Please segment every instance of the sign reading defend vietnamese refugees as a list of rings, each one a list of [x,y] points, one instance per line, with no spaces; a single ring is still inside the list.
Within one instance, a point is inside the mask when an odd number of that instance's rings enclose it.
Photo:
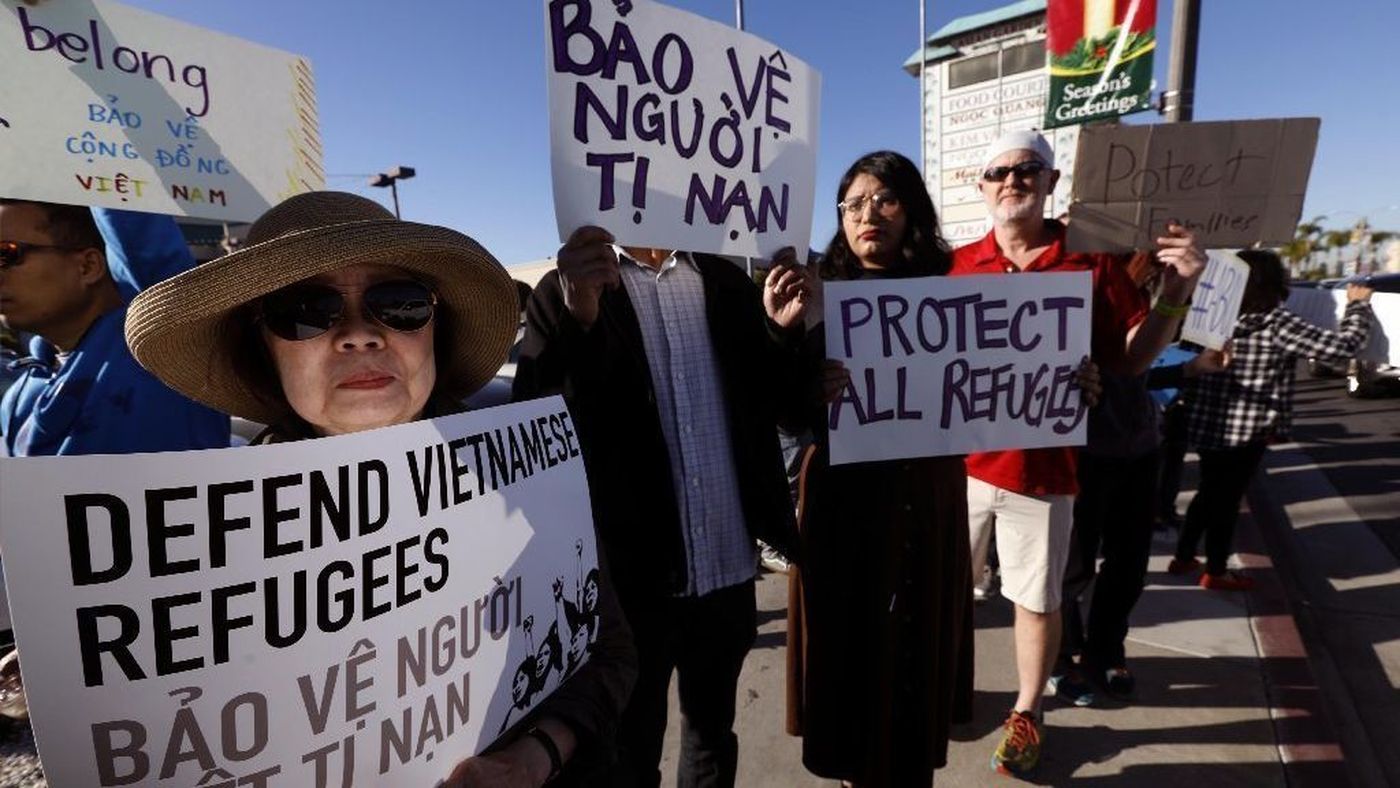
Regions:
[[[829,410],[831,464],[945,455],[990,450],[1081,445],[1085,439],[1085,412],[1074,377],[1081,360],[1090,354],[1091,273],[1077,272],[828,282],[824,286],[827,356],[843,361],[852,376],[847,389]]]
[[[1183,324],[1182,339],[1216,350],[1222,349],[1232,336],[1249,275],[1249,267],[1231,251],[1210,250],[1206,267],[1194,291],[1189,312]]]
[[[230,221],[252,221],[272,205],[294,194],[325,187],[311,63],[304,58],[202,29],[107,0],[29,4],[16,0],[0,0],[0,159],[0,197],[117,208]]]
[[[1127,252],[1136,249],[1152,249],[1172,218],[1194,230],[1198,245],[1211,248],[1246,248],[1257,243],[1280,244],[1292,240],[1302,208],[1321,121],[1315,117],[1274,120],[1179,123],[1144,126],[1091,126],[1082,130],[1074,173],[1067,248],[1073,251]]]
[[[1149,102],[1155,44],[1156,0],[1050,0],[1047,9],[1046,31],[1050,78],[1049,99],[1044,117],[1044,128],[1048,129],[1119,116],[1152,108]]]
[[[814,195],[820,79],[816,71],[781,48],[733,28],[647,0],[545,0],[554,203],[561,240],[584,224],[605,227],[623,244],[768,258],[786,245],[805,250],[809,243]]]
[[[597,559],[578,435],[561,398],[555,397],[348,436],[254,447],[145,455],[0,459],[0,546],[34,730],[50,786],[334,785],[432,785],[526,714],[584,662],[598,629]]]

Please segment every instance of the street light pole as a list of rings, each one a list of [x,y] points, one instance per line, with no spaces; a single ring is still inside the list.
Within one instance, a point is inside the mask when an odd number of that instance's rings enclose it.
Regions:
[[[1167,122],[1190,122],[1193,117],[1197,54],[1199,34],[1200,0],[1174,0],[1173,32],[1170,56],[1168,85],[1163,97],[1163,113]]]
[[[736,26],[741,31],[745,29],[744,12],[744,5],[743,0],[735,0]]]
[[[926,0],[919,0],[919,22],[920,36],[918,50],[920,59],[919,70],[920,89],[919,94],[920,108],[921,174],[925,183],[925,189],[928,189],[927,152],[927,123],[926,68],[927,59],[926,50],[927,43],[926,26]]]
[[[369,185],[376,187],[387,187],[391,189],[394,206],[395,218],[401,218],[396,185],[398,181],[413,178],[416,174],[415,168],[400,165],[386,173],[380,173],[373,176],[368,181]]]

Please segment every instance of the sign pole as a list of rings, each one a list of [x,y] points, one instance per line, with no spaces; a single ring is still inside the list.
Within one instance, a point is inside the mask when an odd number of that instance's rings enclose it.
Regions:
[[[735,0],[735,8],[736,28],[741,31],[745,30],[744,11],[744,5],[743,0]],[[753,276],[753,258],[749,257],[745,257],[745,266],[748,277],[752,280]]]
[[[919,72],[920,88],[919,94],[920,108],[921,173],[925,183],[925,188],[928,189],[927,152],[927,116],[926,77],[925,72],[927,63],[926,46],[926,0],[919,0],[919,21],[920,35],[918,51],[920,58]]]
[[[1193,119],[1194,93],[1199,32],[1200,0],[1174,0],[1173,36],[1169,67],[1168,88],[1163,97],[1163,113],[1167,122],[1188,122]]]

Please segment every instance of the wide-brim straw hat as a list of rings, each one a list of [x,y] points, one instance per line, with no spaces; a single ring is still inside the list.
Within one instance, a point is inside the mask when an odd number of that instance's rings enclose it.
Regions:
[[[438,294],[437,351],[437,391],[460,401],[492,378],[506,359],[519,325],[519,300],[514,282],[499,261],[470,237],[447,228],[402,221],[374,201],[346,192],[312,192],[294,196],[271,208],[250,227],[245,248],[170,278],[141,293],[129,306],[125,327],[126,339],[137,362],[174,389],[217,410],[269,425],[287,417],[286,402],[272,403],[235,370],[233,345],[247,338],[246,327],[235,324],[249,317],[240,307],[296,282],[359,264],[384,264],[399,268],[431,285]]]

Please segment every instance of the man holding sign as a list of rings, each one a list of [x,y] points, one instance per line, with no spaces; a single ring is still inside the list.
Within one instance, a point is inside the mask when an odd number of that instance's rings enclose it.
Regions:
[[[984,157],[985,169],[980,187],[995,227],[980,241],[955,251],[953,274],[979,274],[1060,271],[1093,272],[1093,358],[1107,373],[1141,375],[1173,336],[1205,261],[1190,232],[1175,224],[1158,242],[1157,260],[1164,266],[1162,297],[1153,309],[1127,276],[1124,257],[1067,252],[1064,226],[1044,218],[1046,201],[1059,179],[1052,149],[1043,136],[1033,130],[1007,133],[990,145]],[[975,453],[967,458],[969,514],[974,573],[984,565],[992,528],[996,529],[1004,595],[1015,604],[1015,641],[1019,689],[1002,741],[993,755],[993,768],[1016,775],[1033,769],[1039,760],[1041,731],[1040,703],[1061,640],[1061,586],[1070,546],[1074,499],[1077,490],[1075,450],[1066,448]]]

